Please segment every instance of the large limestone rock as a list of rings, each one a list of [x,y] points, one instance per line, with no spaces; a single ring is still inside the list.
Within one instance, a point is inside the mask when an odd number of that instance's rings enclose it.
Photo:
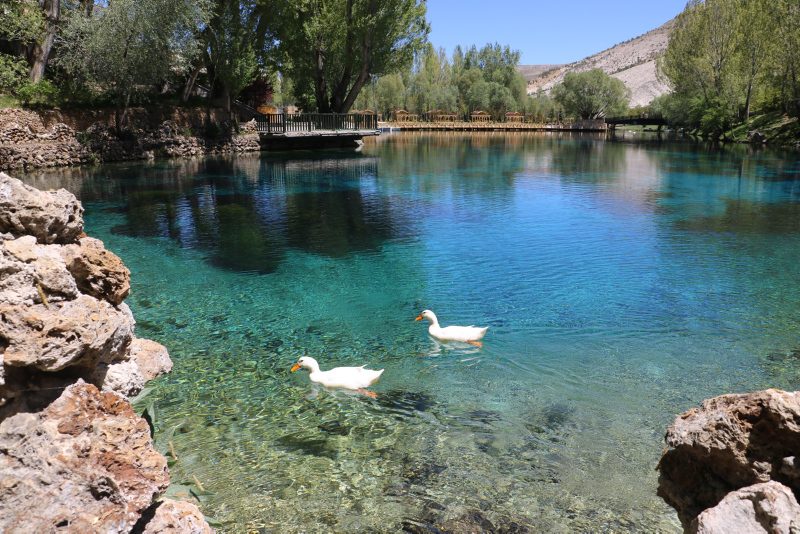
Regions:
[[[143,389],[147,382],[171,371],[172,367],[172,362],[165,347],[159,343],[146,339],[134,338],[128,346],[123,360],[110,363],[100,363],[90,376],[88,381],[97,385],[104,391],[111,391],[127,397],[137,396]]]
[[[116,305],[121,303],[130,294],[130,272],[116,255],[104,248],[102,241],[87,237],[80,239],[79,245],[68,245],[61,248],[61,253],[67,268],[74,277],[81,291],[97,298],[106,300]]]
[[[135,415],[127,397],[141,392],[146,382],[170,371],[172,365],[165,347],[153,341],[134,338],[135,319],[124,301],[130,290],[130,273],[117,256],[105,249],[101,241],[83,236],[82,206],[67,190],[44,194],[0,172],[0,532],[130,532],[133,527],[148,532],[212,532],[195,505],[188,503],[152,503],[170,485],[166,459],[153,448],[148,423]]]
[[[19,180],[0,172],[0,232],[9,232],[15,236],[33,235],[39,243],[72,243],[83,233],[82,206],[74,195],[63,189],[53,192],[43,192],[24,184]]]
[[[33,236],[26,236],[13,240],[7,240],[0,243],[0,304],[15,306],[31,306],[45,301],[55,303],[78,298],[79,292],[75,278],[68,270],[58,251],[49,246],[39,246]]]
[[[720,503],[728,493],[749,486],[774,480],[786,485],[796,494],[800,489],[800,471],[794,459],[800,449],[800,392],[788,392],[770,389],[748,394],[730,394],[704,401],[700,409],[693,409],[678,417],[669,428],[665,438],[670,448],[661,459],[658,495],[677,510],[679,517],[685,528],[689,528],[695,518],[703,511]]]
[[[39,304],[25,307],[0,304],[0,339],[5,341],[5,366],[32,367],[44,371],[56,371],[75,365],[87,367],[122,359],[133,336],[133,319],[121,309],[125,304],[115,307],[108,303],[87,295],[81,295],[77,299],[50,305]]]
[[[129,532],[141,514],[170,485],[166,459],[153,448],[147,421],[136,416],[127,401],[113,393],[102,393],[93,386],[80,381],[66,389],[56,401],[40,413],[20,413],[4,420],[0,425],[0,499],[0,532],[52,532],[58,527],[69,527],[69,532]]]
[[[778,482],[772,481],[744,488],[728,494],[718,505],[703,512],[694,520],[689,530],[691,534],[787,534],[800,532],[800,506],[791,490]]]

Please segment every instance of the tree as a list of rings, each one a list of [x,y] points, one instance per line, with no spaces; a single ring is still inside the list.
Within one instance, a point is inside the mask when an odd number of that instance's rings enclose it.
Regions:
[[[396,108],[400,108],[404,105],[405,91],[403,81],[401,76],[397,74],[390,74],[378,79],[375,91],[377,103],[377,111],[383,113],[387,113]]]
[[[800,116],[800,7],[796,0],[775,0],[771,5],[773,23],[777,29],[777,43],[773,50],[773,71],[780,73],[775,81],[783,96],[784,108]]]
[[[58,63],[68,72],[89,82],[100,84],[116,98],[116,130],[121,135],[132,93],[145,88],[168,79],[173,69],[186,68],[198,50],[194,35],[196,29],[203,24],[203,0],[115,0],[106,7],[83,15],[76,12],[62,32],[63,45],[58,56]]]
[[[738,38],[737,53],[737,66],[743,77],[746,95],[745,100],[745,119],[749,119],[752,97],[757,80],[765,74],[765,66],[769,56],[769,48],[770,36],[774,34],[773,21],[763,0],[743,0],[741,12],[737,21],[738,26],[737,31]]]
[[[26,58],[30,57],[34,47],[37,42],[44,40],[49,28],[45,13],[35,0],[4,0],[0,6],[0,72],[0,88],[15,88],[22,84],[23,78],[32,72]]]
[[[46,66],[48,62],[53,45],[59,21],[60,9],[60,4],[59,0],[42,0],[40,4],[46,22],[44,31],[38,39],[34,40],[30,49],[30,57],[31,69],[29,75],[31,82],[36,83],[42,78]]]
[[[752,22],[742,20],[742,0],[691,0],[675,22],[666,52],[658,64],[659,75],[662,80],[666,79],[684,108],[690,110],[689,119],[693,125],[699,126],[702,122],[704,130],[719,132],[722,125],[729,124],[731,119],[738,111],[738,104],[744,98],[745,77],[738,68],[742,63],[739,58],[748,38],[748,33],[753,34],[753,30],[745,30],[743,25]],[[726,119],[721,119],[725,113],[730,116]]]
[[[346,113],[352,106],[359,92],[372,76],[381,76],[399,71],[410,64],[415,53],[420,50],[430,30],[425,18],[426,8],[424,0],[286,0],[280,15],[282,22],[278,37],[283,68],[294,82],[298,98],[312,88],[316,108],[321,112]]]
[[[215,77],[223,84],[226,101],[226,109],[232,116],[236,113],[232,105],[237,96],[256,79],[259,65],[256,50],[256,31],[259,15],[256,5],[243,3],[238,0],[218,0],[214,5],[207,33],[208,47],[207,51]],[[238,126],[238,120],[233,123]]]
[[[623,113],[627,110],[631,92],[621,80],[610,76],[598,68],[579,73],[570,72],[565,75],[563,83],[556,85],[551,92],[552,97],[555,102],[563,107],[566,113],[585,119],[595,119],[615,114]]]

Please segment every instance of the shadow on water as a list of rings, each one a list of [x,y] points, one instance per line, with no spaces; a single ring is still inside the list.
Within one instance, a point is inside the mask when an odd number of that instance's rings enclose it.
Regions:
[[[379,160],[350,153],[326,154],[301,160],[266,156],[262,158],[201,158],[129,169],[123,166],[108,166],[106,173],[83,176],[78,195],[84,203],[116,201],[103,209],[123,214],[126,221],[112,228],[112,233],[138,237],[160,237],[175,240],[182,248],[199,250],[212,265],[227,270],[265,274],[274,272],[285,260],[287,247],[292,247],[314,254],[339,258],[361,251],[379,249],[385,242],[406,233],[401,210],[393,210],[384,197],[363,194],[364,181],[376,180]]]
[[[759,234],[795,234],[800,232],[800,202],[784,203],[773,203],[758,202],[742,199],[723,199],[725,208],[721,213],[713,215],[696,217],[689,220],[680,220],[675,223],[678,229],[690,231],[711,232],[721,234],[740,234],[744,233]]]

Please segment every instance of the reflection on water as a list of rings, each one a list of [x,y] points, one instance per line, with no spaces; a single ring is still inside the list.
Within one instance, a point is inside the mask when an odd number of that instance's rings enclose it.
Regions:
[[[40,171],[23,178],[40,188],[68,187],[85,203],[87,232],[102,239],[132,270],[131,306],[137,319],[136,334],[165,343],[176,365],[171,374],[154,381],[158,432],[171,435],[179,460],[172,469],[174,482],[198,480],[213,493],[201,506],[230,532],[506,531],[511,532],[681,531],[674,513],[655,496],[656,472],[665,429],[675,416],[710,396],[735,391],[798,388],[797,351],[800,346],[800,227],[797,214],[799,178],[796,155],[748,148],[608,137],[604,134],[401,132],[368,139],[362,151],[236,156]],[[366,364],[386,371],[374,388],[378,398],[322,388],[288,369],[301,355],[315,356],[323,367]],[[432,340],[414,318],[425,308],[434,309],[443,324],[490,325],[483,348]]]

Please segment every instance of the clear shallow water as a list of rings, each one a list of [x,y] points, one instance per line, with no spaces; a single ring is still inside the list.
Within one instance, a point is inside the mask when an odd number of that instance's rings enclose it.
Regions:
[[[522,525],[539,532],[681,531],[674,512],[655,496],[663,434],[676,415],[714,395],[767,388],[798,389],[800,380],[800,171],[797,154],[625,139],[500,133],[477,135],[400,133],[369,140],[360,152],[299,153],[169,161],[31,173],[22,179],[40,188],[66,187],[84,201],[87,233],[103,240],[132,270],[130,305],[137,320],[136,334],[166,344],[176,368],[153,383],[159,433],[170,433],[179,460],[172,469],[173,481],[198,480],[214,494],[201,506],[231,532],[399,532],[408,519],[436,525],[479,509],[497,528]],[[323,367],[366,364],[387,370],[375,387],[377,399],[310,385],[306,372],[288,373],[301,355],[317,357]],[[435,311],[443,324],[490,325],[483,348],[436,343],[414,319],[425,307]]]

